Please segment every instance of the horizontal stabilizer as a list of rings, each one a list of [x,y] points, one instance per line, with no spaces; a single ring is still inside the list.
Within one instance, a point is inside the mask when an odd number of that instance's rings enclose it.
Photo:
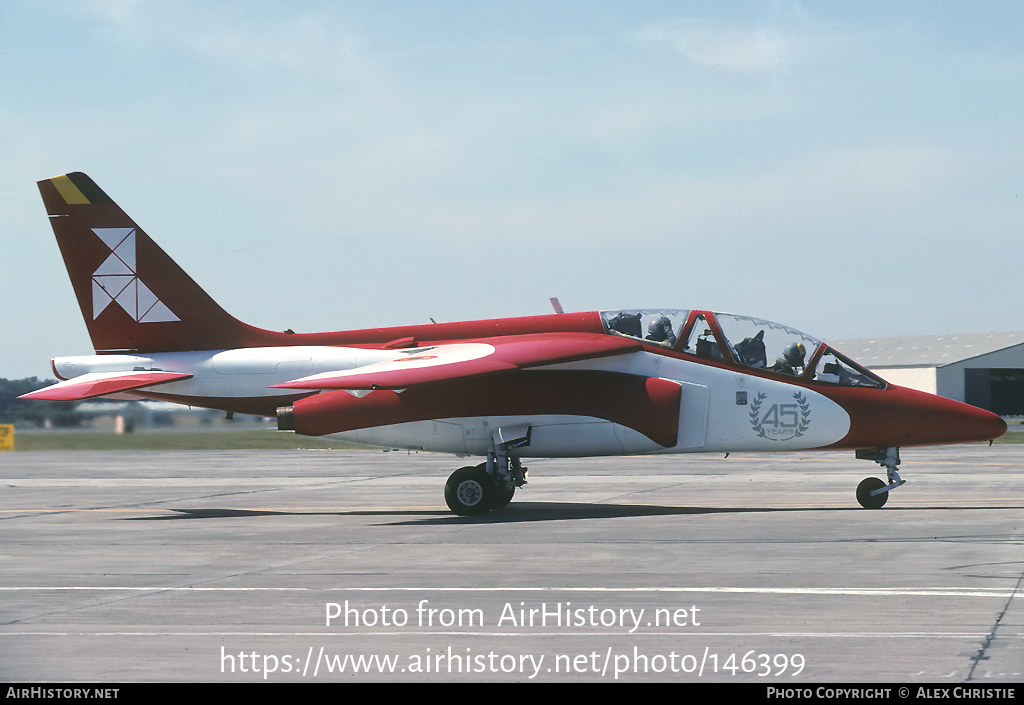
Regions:
[[[389,360],[348,370],[328,372],[293,380],[272,386],[293,389],[399,390],[422,384],[455,380],[513,371],[523,368],[562,363],[634,352],[642,349],[639,342],[621,337],[581,333],[560,333],[556,334],[531,334],[484,339],[480,342],[451,344],[403,350]]]
[[[160,371],[134,371],[126,372],[92,373],[79,376],[21,396],[18,398],[58,401],[73,401],[87,399],[190,378],[192,374]]]

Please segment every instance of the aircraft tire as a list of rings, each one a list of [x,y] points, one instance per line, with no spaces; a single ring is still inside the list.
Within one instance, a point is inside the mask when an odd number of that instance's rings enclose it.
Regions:
[[[886,483],[876,477],[867,477],[857,486],[857,500],[863,508],[870,509],[880,509],[886,502],[890,493],[886,492],[871,496],[871,492],[880,488],[885,487]]]
[[[465,466],[455,471],[446,482],[444,492],[445,500],[449,508],[455,513],[462,516],[475,516],[484,514],[492,508],[494,499],[497,489],[486,471],[474,466]]]

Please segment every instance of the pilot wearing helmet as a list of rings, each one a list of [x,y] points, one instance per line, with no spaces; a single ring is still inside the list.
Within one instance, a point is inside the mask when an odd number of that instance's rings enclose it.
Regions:
[[[805,364],[806,348],[801,342],[794,342],[789,344],[784,348],[782,356],[777,359],[775,363],[770,369],[775,372],[779,372],[795,376],[801,373]]]
[[[666,316],[662,316],[651,321],[648,328],[648,334],[645,339],[657,343],[661,343],[669,347],[674,347],[677,340],[676,336],[672,333],[672,321]]]

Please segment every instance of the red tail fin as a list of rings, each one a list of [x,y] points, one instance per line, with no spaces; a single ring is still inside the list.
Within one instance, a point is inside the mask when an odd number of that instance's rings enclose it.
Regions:
[[[248,326],[229,315],[165,253],[84,173],[72,173],[37,182],[96,352],[150,352],[216,349],[276,344],[280,334]]]

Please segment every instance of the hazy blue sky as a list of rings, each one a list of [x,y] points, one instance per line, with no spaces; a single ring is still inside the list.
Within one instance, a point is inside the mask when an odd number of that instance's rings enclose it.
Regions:
[[[823,338],[1024,329],[1024,5],[1020,2],[558,2],[206,2],[122,0],[3,0],[0,4],[0,296],[5,324],[0,343],[0,377],[49,376],[49,357],[92,352],[34,182],[69,171],[85,171],[233,315],[260,327],[309,331],[546,313],[553,295],[569,310],[636,307],[708,308],[770,318]]]

